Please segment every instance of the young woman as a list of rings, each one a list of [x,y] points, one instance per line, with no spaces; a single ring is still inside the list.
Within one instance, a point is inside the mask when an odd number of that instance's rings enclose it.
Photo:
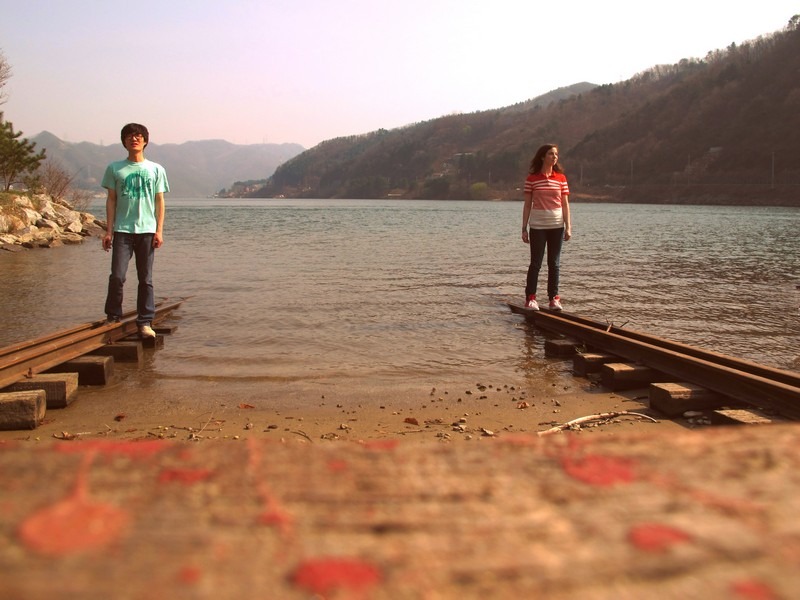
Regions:
[[[538,279],[546,248],[547,252],[548,281],[547,288],[550,310],[562,310],[559,294],[559,270],[562,242],[571,239],[571,230],[569,204],[569,190],[566,177],[558,161],[558,147],[549,143],[539,148],[531,162],[529,173],[525,183],[522,234],[523,243],[530,244],[531,260],[527,274],[526,293],[526,307],[535,310],[540,310],[536,298]]]

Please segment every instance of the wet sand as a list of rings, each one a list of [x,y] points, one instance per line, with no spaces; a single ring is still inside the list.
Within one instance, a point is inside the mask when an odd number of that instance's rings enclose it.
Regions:
[[[211,379],[205,382],[162,379],[143,386],[136,376],[136,366],[117,366],[115,380],[105,387],[80,387],[75,401],[68,408],[48,410],[44,422],[36,430],[0,432],[0,440],[42,441],[63,438],[71,440],[106,438],[117,439],[229,440],[234,441],[258,438],[281,440],[298,439],[319,443],[397,438],[409,442],[477,443],[484,439],[522,433],[533,434],[574,419],[601,413],[629,411],[652,415],[658,422],[628,416],[580,428],[582,433],[615,434],[632,431],[659,431],[683,426],[648,409],[647,389],[613,393],[587,378],[572,376],[565,362],[555,376],[477,378],[473,380],[414,380],[348,379],[253,383],[236,383]]]

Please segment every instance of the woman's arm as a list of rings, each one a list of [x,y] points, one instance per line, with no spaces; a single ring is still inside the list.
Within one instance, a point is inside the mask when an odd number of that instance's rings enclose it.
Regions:
[[[528,232],[528,224],[531,210],[532,202],[532,192],[527,192],[529,193],[525,193],[525,197],[523,209],[522,232],[522,240],[525,244],[529,243]]]
[[[571,219],[569,203],[569,194],[567,194],[562,197],[562,212],[564,223],[564,240],[567,241],[571,238]]]

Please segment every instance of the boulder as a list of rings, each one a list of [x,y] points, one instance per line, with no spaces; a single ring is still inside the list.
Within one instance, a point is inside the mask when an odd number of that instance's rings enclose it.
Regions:
[[[26,208],[34,210],[35,208],[30,198],[26,196],[16,196],[13,201],[14,205],[20,208]]]
[[[63,226],[76,222],[81,223],[80,213],[58,204],[53,204],[53,209],[56,214],[56,221]]]
[[[65,230],[74,233],[79,233],[83,230],[83,226],[79,219],[66,224],[63,228]]]
[[[48,218],[44,218],[35,224],[41,229],[48,229],[55,230],[59,229],[59,224],[54,221]]]
[[[30,208],[24,207],[21,210],[22,217],[25,222],[30,225],[33,225],[42,220],[42,215],[36,211]]]
[[[64,244],[75,244],[82,243],[84,237],[93,236],[101,237],[105,232],[106,224],[89,213],[83,213],[74,209],[70,204],[62,200],[53,200],[43,194],[32,199],[26,196],[17,196],[12,199],[11,206],[0,212],[0,246],[4,249],[12,249],[60,246]]]
[[[59,239],[65,244],[71,245],[80,244],[83,242],[83,236],[77,233],[66,232],[61,235]]]

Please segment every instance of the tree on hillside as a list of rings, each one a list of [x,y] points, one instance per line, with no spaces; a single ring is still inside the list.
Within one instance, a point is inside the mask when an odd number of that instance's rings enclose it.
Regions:
[[[11,75],[11,70],[10,66],[6,60],[4,55],[0,49],[0,104],[3,104],[5,102],[6,96],[3,89]]]
[[[91,202],[91,195],[89,191],[78,189],[72,185],[78,173],[71,173],[58,161],[48,158],[39,166],[38,170],[29,174],[25,179],[26,186],[30,191],[49,195],[52,200],[59,203],[68,205],[72,208],[79,210],[86,210]]]
[[[16,183],[21,183],[25,176],[37,171],[41,163],[45,158],[45,149],[38,153],[35,152],[35,143],[21,137],[23,132],[14,132],[12,123],[3,120],[3,113],[0,113],[0,180],[3,186],[3,191],[9,191],[12,185]]]

